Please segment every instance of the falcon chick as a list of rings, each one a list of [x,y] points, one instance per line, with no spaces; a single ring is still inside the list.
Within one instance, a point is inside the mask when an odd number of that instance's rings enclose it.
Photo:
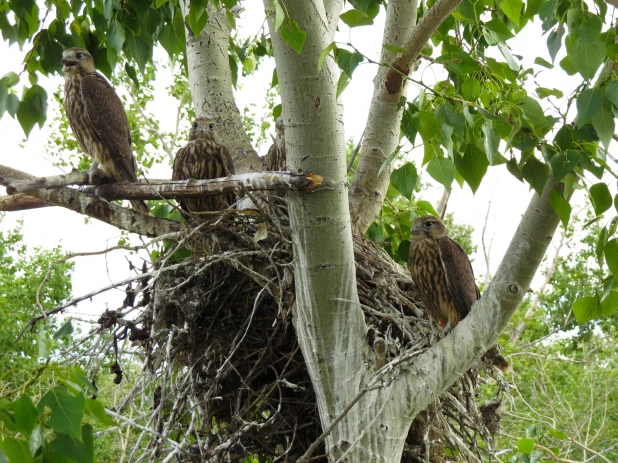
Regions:
[[[218,143],[218,136],[214,120],[204,117],[200,117],[195,120],[189,132],[189,140],[186,145],[177,152],[174,162],[172,180],[211,179],[230,176],[235,173],[233,162],[229,150],[224,146]],[[180,206],[189,213],[195,213],[225,210],[236,202],[233,194],[191,198],[179,200]]]
[[[412,235],[409,258],[410,272],[418,290],[421,299],[429,315],[444,329],[454,328],[470,311],[471,307],[480,297],[480,292],[475,282],[472,266],[468,257],[459,244],[447,236],[447,231],[443,221],[431,215],[425,215],[414,220],[412,228]],[[508,363],[498,352],[496,344],[485,355],[495,365],[505,372],[509,367]]]
[[[281,171],[286,170],[286,151],[284,133],[285,130],[283,120],[282,118],[278,118],[275,125],[276,131],[276,138],[273,139],[273,143],[269,149],[265,159],[266,171]]]
[[[137,166],[132,150],[129,123],[121,101],[111,85],[95,68],[92,56],[87,50],[80,48],[64,49],[62,60],[65,78],[64,99],[64,108],[70,125],[83,151],[92,157],[94,161],[89,171],[90,183],[98,165],[117,182],[137,182]],[[136,211],[146,214],[151,213],[143,201],[132,200],[131,204]]]

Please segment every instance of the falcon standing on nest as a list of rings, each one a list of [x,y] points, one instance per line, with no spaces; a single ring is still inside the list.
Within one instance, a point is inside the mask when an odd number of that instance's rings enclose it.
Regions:
[[[96,71],[92,57],[87,50],[80,48],[71,48],[64,51],[62,60],[65,77],[64,106],[69,123],[82,149],[95,160],[89,172],[90,183],[98,165],[117,182],[137,182],[137,166],[132,151],[129,123],[121,101],[108,81]],[[146,214],[151,213],[143,201],[132,200],[131,203],[136,211]]]
[[[282,118],[278,118],[275,125],[276,131],[276,138],[273,139],[273,143],[269,149],[265,159],[266,171],[281,171],[286,170],[286,151],[284,135],[284,124]]]
[[[235,173],[233,162],[230,153],[226,147],[218,143],[218,136],[214,121],[208,118],[200,117],[195,120],[191,128],[187,144],[177,152],[174,162],[172,180],[211,179],[230,176]],[[236,197],[232,194],[212,196],[197,198],[190,198],[179,200],[181,208],[190,213],[210,212],[224,210],[234,204]]]
[[[413,225],[409,259],[411,276],[416,285],[423,303],[430,317],[437,321],[440,327],[447,329],[455,327],[470,311],[471,307],[480,297],[480,292],[475,282],[472,266],[468,257],[460,245],[447,236],[446,228],[442,221],[436,217],[429,215],[425,215],[414,220]],[[508,370],[509,366],[505,359],[498,353],[497,345],[494,345],[485,355],[494,365],[503,371]]]

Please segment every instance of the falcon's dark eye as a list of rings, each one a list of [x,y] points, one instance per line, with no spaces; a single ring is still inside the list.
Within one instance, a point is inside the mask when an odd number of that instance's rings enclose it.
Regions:
[[[198,126],[197,122],[194,122],[192,126],[192,127],[196,129]]]
[[[432,226],[432,222],[428,221],[424,223],[424,225],[426,228],[430,228]]]
[[[79,52],[77,53],[75,54],[77,55],[75,55],[77,59],[81,59],[84,58],[85,55],[83,53]]]
[[[214,123],[210,123],[209,126],[210,129],[214,129],[215,125]]]

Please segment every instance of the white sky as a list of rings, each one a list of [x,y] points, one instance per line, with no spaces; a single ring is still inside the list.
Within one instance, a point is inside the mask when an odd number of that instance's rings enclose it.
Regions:
[[[481,233],[489,200],[492,204],[487,233],[488,238],[494,237],[491,253],[492,272],[496,270],[531,196],[528,187],[511,176],[504,166],[491,167],[476,194],[466,185],[461,189],[455,183],[448,207],[458,221],[471,224],[475,229],[473,240],[480,248],[473,262],[477,276],[485,273],[481,247]],[[18,219],[24,219],[25,242],[30,246],[54,247],[59,242],[66,251],[79,252],[105,249],[118,243],[119,230],[93,219],[86,225],[82,216],[62,208],[45,208],[8,214],[0,226],[5,229],[14,227]],[[4,146],[0,153],[0,163],[39,176],[60,174],[46,158],[44,149],[48,126],[41,130],[34,128],[27,143],[23,144],[24,134],[18,122],[5,115],[0,122],[0,133]],[[115,252],[105,256],[78,258],[73,278],[74,296],[78,296],[129,276],[126,252]],[[363,131],[373,90],[374,65],[364,64],[357,68],[352,81],[341,97],[344,107],[346,137],[357,139]],[[378,61],[384,16],[382,12],[373,27],[362,27],[351,30],[341,23],[337,42],[351,42],[366,55]],[[523,65],[530,66],[537,55],[550,60],[546,46],[546,36],[541,37],[539,23],[526,26],[525,32],[508,42],[514,53],[524,56]],[[240,110],[252,103],[259,109],[262,105],[272,76],[272,64],[264,64],[256,74],[242,81],[242,90],[238,93],[237,104]],[[147,110],[160,117],[161,129],[172,131],[175,121],[175,107],[164,88],[171,83],[171,75],[167,72],[159,72],[156,102]],[[570,78],[557,66],[557,70],[546,70],[537,66],[535,70],[542,70],[536,79],[542,86],[560,88],[567,96],[581,81],[577,76]],[[241,37],[257,34],[262,23],[263,13],[261,2],[244,2],[246,10],[239,21]],[[95,298],[92,303],[84,301],[74,313],[100,313],[107,303],[112,310],[122,303],[125,294],[119,290]],[[10,71],[18,72],[23,68],[21,62],[25,53],[2,42],[0,46],[0,76]],[[62,81],[61,77],[39,79],[50,96]],[[149,176],[157,178],[171,177],[171,169],[166,164],[152,168]],[[436,80],[433,67],[416,73],[413,77],[431,83]],[[443,191],[440,185],[430,189],[423,195],[435,205]],[[422,158],[422,151],[409,155],[419,169]],[[166,53],[159,49],[154,56],[163,62],[167,61]],[[416,95],[417,91],[412,84],[408,90],[410,100]],[[184,121],[182,125],[183,132],[189,128],[189,121]],[[420,169],[426,182],[431,178]],[[565,50],[561,50],[556,63],[562,58]],[[435,72],[439,72],[439,67],[435,64]]]

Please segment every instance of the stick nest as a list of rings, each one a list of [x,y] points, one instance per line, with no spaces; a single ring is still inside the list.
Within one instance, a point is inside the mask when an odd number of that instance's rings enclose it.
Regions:
[[[285,202],[280,198],[274,198],[267,204],[261,201],[261,213],[253,215],[236,214],[202,221],[181,244],[194,250],[192,257],[174,260],[181,250],[178,246],[161,259],[157,276],[149,285],[154,291],[144,291],[145,308],[136,320],[126,323],[132,340],[144,349],[144,366],[142,380],[117,408],[120,412],[139,393],[146,393],[153,402],[147,427],[157,432],[146,435],[149,442],[140,461],[213,462],[241,461],[250,454],[258,461],[296,461],[322,432],[313,388],[296,337],[294,325],[294,295],[292,242]],[[354,237],[358,290],[368,328],[367,343],[388,362],[408,350],[426,347],[438,337],[437,329],[432,327],[424,312],[408,270],[397,264],[380,248],[363,237]],[[499,372],[479,363],[414,420],[406,441],[402,462],[416,462],[454,460],[481,461],[483,452],[491,451],[493,434],[498,432],[502,406],[499,398],[480,406],[477,402],[478,384],[491,376],[499,380]],[[313,461],[326,461],[323,446],[313,454]],[[100,323],[110,326],[109,317],[102,317]],[[490,374],[479,375],[481,369]],[[166,459],[173,452],[175,459]]]

